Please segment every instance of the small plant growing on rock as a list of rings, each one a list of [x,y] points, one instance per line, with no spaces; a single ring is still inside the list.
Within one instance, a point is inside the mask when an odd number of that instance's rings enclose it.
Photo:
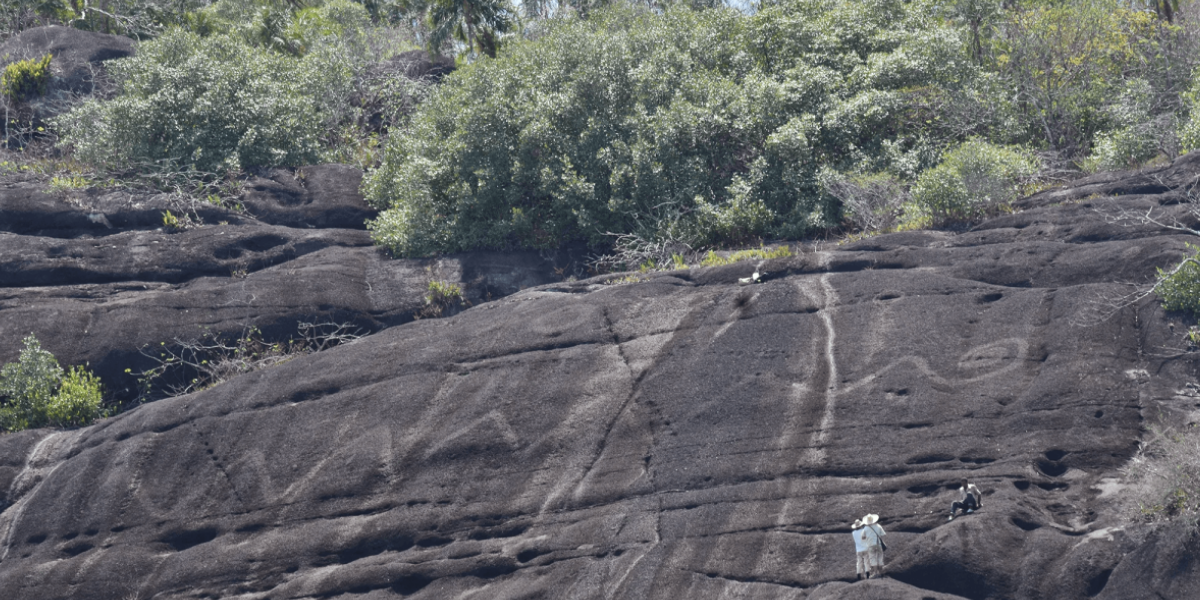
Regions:
[[[170,232],[181,232],[191,228],[200,224],[197,219],[193,219],[192,216],[183,211],[177,216],[169,210],[162,212],[162,222],[164,229]]]
[[[428,282],[428,292],[425,297],[425,307],[414,316],[418,318],[429,318],[442,316],[445,311],[465,303],[461,286],[457,284],[435,279]]]
[[[743,250],[735,252],[726,256],[722,256],[714,251],[709,251],[701,262],[702,267],[726,265],[748,260],[768,260],[778,258],[787,258],[793,256],[791,249],[786,245],[773,248],[762,248]]]
[[[1187,257],[1179,264],[1169,271],[1158,269],[1158,281],[1154,288],[1154,292],[1159,296],[1165,309],[1190,312],[1194,315],[1200,316],[1200,246],[1186,244],[1187,248],[1193,252],[1192,256]]]
[[[65,176],[53,176],[49,185],[50,189],[57,192],[67,192],[88,187],[89,183],[87,179],[81,176],[63,175]]]
[[[4,365],[0,372],[0,395],[4,400],[0,405],[0,429],[9,431],[48,426],[72,426],[85,425],[102,415],[102,389],[99,379],[84,367],[76,366],[64,371],[52,353],[42,349],[36,337],[31,335],[23,339],[24,347],[17,362]]]
[[[0,91],[6,96],[17,101],[27,100],[45,94],[51,76],[50,65],[52,58],[52,54],[47,54],[39,59],[28,59],[14,62],[6,66],[3,73],[0,77]]]

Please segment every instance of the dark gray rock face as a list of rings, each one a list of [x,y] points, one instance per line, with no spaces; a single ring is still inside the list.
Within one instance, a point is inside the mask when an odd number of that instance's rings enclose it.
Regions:
[[[250,212],[263,222],[292,227],[362,229],[366,220],[375,216],[375,211],[367,207],[359,190],[363,173],[358,169],[347,165],[330,164],[305,167],[299,170],[273,169],[250,181],[242,200]]]
[[[1179,315],[1164,314],[1154,300],[1115,306],[1104,300],[1179,260],[1187,237],[1152,228],[1124,227],[1106,221],[1103,210],[1174,202],[1168,192],[1065,202],[1030,200],[1026,209],[965,233],[918,232],[880,236],[844,246],[805,246],[794,258],[652,275],[637,284],[611,285],[600,279],[546,285],[472,307],[450,318],[418,320],[197,393],[146,405],[82,430],[25,432],[0,439],[0,588],[17,598],[179,598],[316,599],[448,598],[1065,599],[1146,597],[1193,598],[1200,583],[1193,559],[1196,536],[1143,537],[1116,517],[1117,478],[1149,420],[1196,419],[1196,354],[1183,348]],[[173,291],[220,315],[222,298],[236,299],[238,311],[264,311],[278,303],[317,303],[316,294],[388,280],[359,275],[399,268],[350,244],[326,246],[245,278],[260,286],[244,297],[196,279]],[[886,577],[856,583],[849,523],[867,512],[880,514],[889,545]],[[948,506],[964,476],[985,493],[983,510],[947,523]],[[318,284],[320,273],[339,272],[350,284]],[[127,323],[152,312],[149,305],[127,309]],[[267,281],[303,278],[314,283],[287,288]],[[757,267],[764,283],[737,285]],[[95,327],[110,317],[92,312]]]
[[[137,378],[126,374],[153,366],[139,351],[143,346],[194,340],[205,334],[236,336],[254,326],[271,339],[290,339],[300,323],[349,323],[366,333],[411,321],[425,306],[431,279],[462,285],[466,301],[474,304],[561,279],[546,260],[531,252],[500,259],[484,254],[469,254],[434,260],[391,260],[372,245],[363,221],[374,214],[358,193],[361,171],[339,165],[305,166],[300,177],[281,169],[251,181],[241,201],[247,212],[234,212],[202,202],[182,206],[169,195],[98,192],[67,197],[27,185],[0,189],[0,363],[16,360],[22,337],[32,332],[65,364],[88,363],[121,400],[134,396]],[[178,233],[162,228],[163,211],[196,217],[204,224]]]

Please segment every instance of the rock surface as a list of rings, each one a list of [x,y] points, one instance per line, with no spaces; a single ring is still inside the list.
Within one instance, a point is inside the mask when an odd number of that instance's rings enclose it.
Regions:
[[[411,321],[424,308],[430,280],[461,284],[468,303],[476,303],[561,279],[553,270],[555,264],[532,252],[500,257],[479,253],[429,260],[392,260],[372,245],[363,221],[374,214],[357,192],[362,172],[339,164],[304,167],[302,179],[282,169],[251,180],[239,202],[247,208],[241,213],[204,203],[185,205],[171,195],[96,191],[68,196],[27,184],[0,189],[0,364],[16,360],[23,336],[33,333],[63,364],[89,363],[121,401],[135,396],[137,380],[124,371],[138,372],[153,365],[138,350],[148,345],[192,341],[206,334],[230,337],[256,327],[272,340],[294,338],[299,323],[349,323],[366,333]],[[179,232],[163,228],[163,212],[192,216],[202,224]]]
[[[151,403],[82,430],[23,432],[0,439],[0,588],[18,599],[233,598],[245,599],[540,598],[971,599],[1195,598],[1200,589],[1195,536],[1144,534],[1119,519],[1119,476],[1149,421],[1194,422],[1200,403],[1186,386],[1196,379],[1197,354],[1183,347],[1181,315],[1165,314],[1154,300],[1113,301],[1181,257],[1189,237],[1158,227],[1122,225],[1117,211],[1180,211],[1178,183],[1148,190],[1133,179],[1107,181],[1102,191],[1055,190],[1026,200],[1022,210],[963,233],[915,232],[878,236],[847,245],[804,245],[793,258],[650,275],[625,286],[600,278],[528,289],[445,318],[411,322],[190,395]],[[211,321],[314,307],[343,296],[342,309],[387,323],[399,291],[374,291],[384,280],[404,289],[404,264],[327,233],[253,224],[234,236],[217,227],[173,235],[152,232],[96,234],[68,248],[87,253],[86,242],[126,234],[129,244],[171,240],[177,261],[218,270],[234,259],[263,265],[246,278],[146,276],[149,291],[119,290],[139,268],[135,256],[95,255],[75,271],[125,278],[121,283],[4,288],[25,298],[0,310],[5,336],[16,326],[55,329],[56,352],[111,343],[103,337],[181,317],[181,306]],[[886,577],[855,583],[849,523],[867,512],[880,514],[889,545]],[[0,247],[30,250],[26,280],[54,274],[53,243],[10,232],[0,236]],[[985,492],[983,510],[947,523],[946,510],[964,476]],[[1189,157],[1151,175],[1165,181],[1193,181],[1200,169]],[[234,240],[244,255],[230,259],[213,255]],[[260,236],[278,236],[283,242],[248,248]],[[737,285],[757,267],[762,284]]]

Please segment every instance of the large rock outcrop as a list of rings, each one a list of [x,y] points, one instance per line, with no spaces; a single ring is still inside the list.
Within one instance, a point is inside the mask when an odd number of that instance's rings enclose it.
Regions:
[[[16,360],[22,337],[33,332],[65,365],[88,362],[118,399],[128,400],[138,393],[135,373],[154,365],[138,352],[144,346],[189,341],[208,335],[232,337],[255,327],[272,341],[296,336],[298,323],[347,323],[365,333],[410,321],[423,310],[430,280],[461,284],[467,302],[477,303],[559,279],[553,260],[531,253],[500,256],[476,253],[431,260],[392,260],[372,245],[363,221],[375,214],[358,193],[361,171],[340,165],[306,166],[300,174],[277,169],[250,180],[237,203],[246,209],[238,212],[203,202],[184,202],[174,195],[100,190],[70,194],[49,191],[28,183],[0,189],[0,364]],[[193,227],[179,232],[162,226],[164,211],[197,221]]]
[[[1116,516],[1120,470],[1133,454],[1146,422],[1196,420],[1196,357],[1180,340],[1184,322],[1149,298],[1121,303],[1129,286],[1178,261],[1189,238],[1171,230],[1115,222],[1115,209],[1182,211],[1171,185],[1140,194],[1112,179],[1102,192],[1054,191],[1025,201],[1023,210],[963,233],[917,232],[880,236],[845,245],[803,245],[794,258],[650,275],[632,285],[601,279],[546,285],[473,307],[449,318],[412,322],[190,395],[152,403],[82,430],[25,432],[0,438],[0,588],[16,598],[273,598],[713,598],[1063,599],[1195,596],[1200,587],[1193,536],[1146,534]],[[848,523],[866,512],[880,513],[890,547],[887,577],[855,583]],[[951,522],[944,517],[955,488],[965,476],[985,490],[984,510]],[[1194,180],[1200,170],[1190,157],[1157,174],[1155,181]],[[321,272],[348,261],[351,249],[328,245],[294,261],[329,253]],[[763,283],[737,285],[757,267]],[[264,304],[261,296],[244,301],[245,311]]]

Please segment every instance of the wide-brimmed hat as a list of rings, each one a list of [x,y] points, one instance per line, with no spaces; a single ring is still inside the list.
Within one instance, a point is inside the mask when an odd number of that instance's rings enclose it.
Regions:
[[[863,523],[860,518],[859,520],[855,520],[852,526],[852,529],[858,529],[862,527],[863,527]]]
[[[868,526],[873,524],[877,522],[879,517],[875,514],[868,514],[862,518],[862,523]]]

